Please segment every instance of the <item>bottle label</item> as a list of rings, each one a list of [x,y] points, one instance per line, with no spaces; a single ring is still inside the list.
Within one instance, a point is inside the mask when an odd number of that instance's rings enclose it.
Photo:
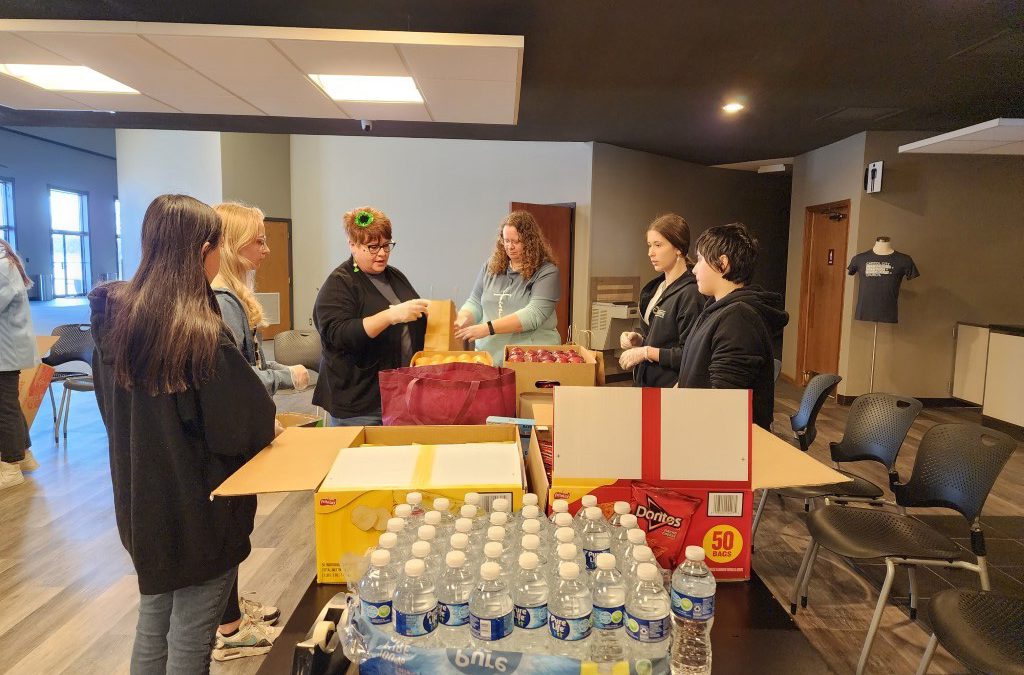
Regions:
[[[596,605],[593,608],[593,624],[596,629],[606,630],[610,630],[622,628],[624,624],[625,611],[623,605],[611,607],[600,607]]]
[[[666,616],[659,619],[641,619],[627,613],[625,624],[626,631],[630,638],[642,643],[650,643],[659,642],[671,636],[671,616]]]
[[[548,609],[546,605],[531,607],[524,607],[516,605],[514,610],[515,618],[515,627],[525,629],[534,629],[542,627],[548,623]]]
[[[585,563],[588,570],[592,570],[596,569],[596,559],[599,554],[609,552],[609,549],[594,550],[584,549],[584,553]]]
[[[421,613],[406,613],[395,610],[395,632],[400,635],[407,637],[419,637],[428,635],[434,631],[437,625],[437,613],[436,608],[430,611]]]
[[[690,596],[678,592],[673,588],[671,592],[671,603],[674,614],[678,617],[685,620],[706,621],[713,618],[715,606],[715,596],[701,597]]]
[[[372,624],[377,625],[387,624],[391,622],[392,618],[392,602],[388,601],[379,603],[375,603],[360,599],[362,613]]]
[[[470,614],[470,627],[472,638],[483,641],[494,641],[502,639],[506,637],[512,633],[514,623],[512,610],[502,617],[490,619],[482,618]]]
[[[576,641],[584,639],[590,635],[592,626],[592,619],[589,613],[586,616],[577,618],[563,618],[549,612],[548,622],[550,633],[555,639],[567,641]]]
[[[451,604],[438,602],[438,622],[446,626],[460,626],[468,624],[470,619],[469,608],[469,603],[453,603]]]

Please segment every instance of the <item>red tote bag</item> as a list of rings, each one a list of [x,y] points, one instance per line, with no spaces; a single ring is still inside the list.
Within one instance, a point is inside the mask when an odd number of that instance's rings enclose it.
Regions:
[[[379,375],[383,425],[484,425],[488,416],[514,417],[516,412],[516,396],[515,373],[510,369],[493,367],[480,364],[452,363],[432,366],[408,367],[381,371]]]

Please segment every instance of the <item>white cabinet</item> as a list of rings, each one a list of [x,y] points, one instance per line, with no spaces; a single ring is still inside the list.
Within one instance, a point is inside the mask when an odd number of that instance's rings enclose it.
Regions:
[[[1016,327],[1008,327],[992,326],[989,339],[983,415],[1019,426],[1024,427],[1024,332]]]
[[[972,324],[958,323],[956,327],[955,343],[956,347],[952,391],[952,396],[957,399],[981,406],[984,401],[986,366],[988,355],[989,327]]]

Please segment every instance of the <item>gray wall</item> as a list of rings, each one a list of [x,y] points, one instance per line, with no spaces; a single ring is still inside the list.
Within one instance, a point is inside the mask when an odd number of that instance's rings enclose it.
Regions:
[[[268,217],[291,218],[291,192],[290,135],[270,134],[235,133],[222,132],[221,139],[222,190],[224,201],[237,201],[259,207]]]
[[[116,159],[18,134],[0,127],[0,177],[14,179],[15,220],[19,253],[25,260],[26,269],[29,274],[52,274],[52,257],[50,231],[49,188],[54,187],[88,193],[89,225],[93,284],[104,274],[117,274],[117,261],[114,222],[114,199],[118,195]],[[63,142],[74,142],[93,130],[63,130],[69,132],[59,136]],[[113,130],[95,130],[97,135],[113,134]],[[56,130],[48,130],[50,136],[57,137]],[[105,147],[101,140],[94,147]]]

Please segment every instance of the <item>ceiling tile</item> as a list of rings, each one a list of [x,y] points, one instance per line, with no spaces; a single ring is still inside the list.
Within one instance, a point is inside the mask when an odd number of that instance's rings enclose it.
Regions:
[[[305,74],[365,75],[382,76],[406,76],[410,75],[394,46],[390,44],[292,40],[273,40],[274,44]]]
[[[0,75],[0,105],[16,109],[35,110],[83,110],[89,108],[81,103],[64,97],[58,94],[45,90],[8,76]]]
[[[514,83],[486,81],[422,79],[416,80],[426,101],[434,121],[442,122],[496,124],[515,124],[516,87]]]
[[[416,121],[428,122],[432,119],[423,103],[391,103],[369,102],[353,102],[343,101],[338,103],[353,119],[403,121]]]
[[[0,63],[38,64],[45,65],[73,65],[70,61],[31,42],[14,33],[0,32]]]
[[[988,140],[947,140],[928,145],[915,150],[914,152],[944,154],[969,153],[979,152],[1001,144],[1000,142]]]
[[[144,95],[76,92],[68,92],[64,94],[70,99],[80,102],[93,109],[102,111],[171,113],[180,112],[175,108],[171,107]]]
[[[519,50],[510,48],[430,45],[399,45],[399,49],[412,72],[417,78],[475,80],[487,80],[507,82],[515,82],[518,74]]]
[[[1024,155],[1024,141],[1017,141],[1019,142],[1005,144],[979,151],[979,154],[1021,155]]]

